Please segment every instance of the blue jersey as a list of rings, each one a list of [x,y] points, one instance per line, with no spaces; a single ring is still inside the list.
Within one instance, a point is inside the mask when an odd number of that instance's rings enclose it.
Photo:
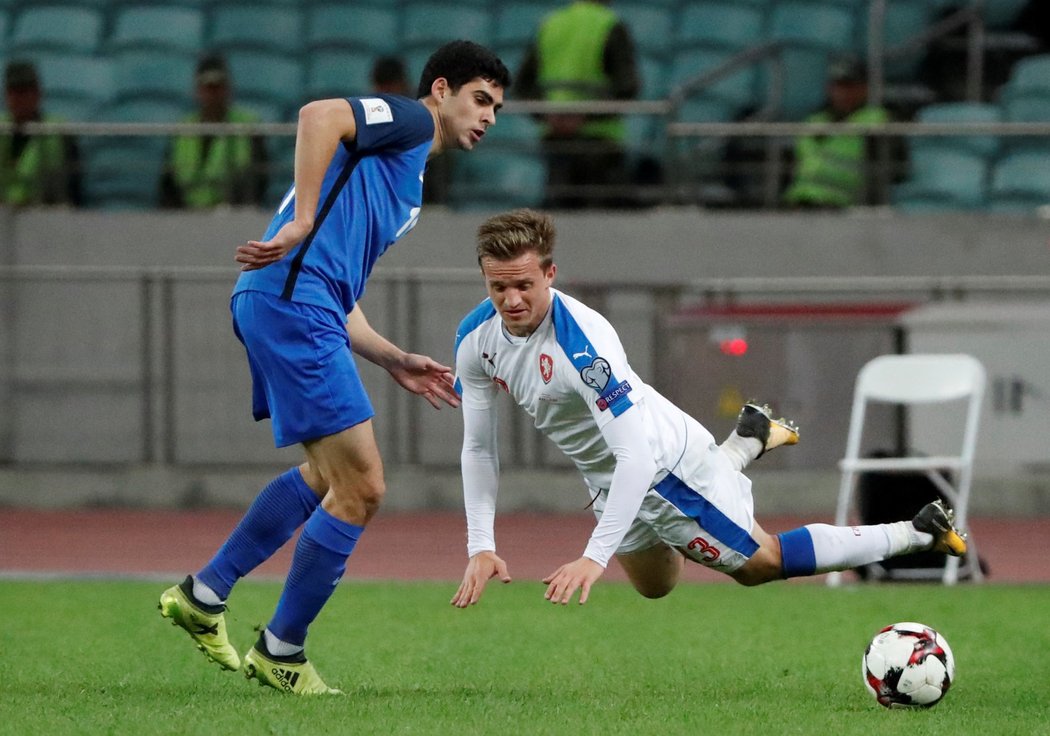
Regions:
[[[434,134],[433,117],[422,102],[394,95],[381,95],[348,99],[356,121],[356,139],[338,146],[323,179],[313,231],[281,260],[258,270],[242,272],[233,292],[260,291],[277,295],[284,299],[327,308],[345,314],[351,312],[364,291],[366,281],[377,259],[398,239],[414,227],[421,209],[423,173]],[[271,239],[281,227],[294,218],[295,194],[294,185],[283,199],[262,240]]]

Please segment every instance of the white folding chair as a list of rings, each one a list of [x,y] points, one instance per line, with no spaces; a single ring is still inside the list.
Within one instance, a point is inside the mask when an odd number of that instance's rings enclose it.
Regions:
[[[866,471],[895,472],[923,471],[954,508],[957,529],[966,530],[972,471],[980,411],[986,379],[984,367],[975,357],[963,354],[881,355],[862,366],[856,381],[845,457],[840,461],[841,479],[836,512],[836,525],[846,525],[857,475]],[[952,455],[864,458],[859,456],[867,403],[873,401],[910,405],[968,400],[960,453]],[[951,585],[958,581],[960,558],[949,557],[943,569],[914,569],[906,572],[896,569],[894,577],[941,578],[944,584]],[[974,540],[971,534],[968,540],[967,570],[975,582],[982,579]],[[841,574],[836,572],[828,575],[828,584],[833,586],[841,583]],[[956,475],[954,487],[939,471],[950,470]]]

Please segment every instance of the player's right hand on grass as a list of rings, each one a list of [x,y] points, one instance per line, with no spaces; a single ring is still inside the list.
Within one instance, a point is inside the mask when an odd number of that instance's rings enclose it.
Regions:
[[[511,582],[506,563],[492,551],[484,551],[472,556],[469,561],[462,581],[456,593],[449,602],[456,607],[465,608],[478,602],[488,581],[494,577],[498,577],[504,583]]]

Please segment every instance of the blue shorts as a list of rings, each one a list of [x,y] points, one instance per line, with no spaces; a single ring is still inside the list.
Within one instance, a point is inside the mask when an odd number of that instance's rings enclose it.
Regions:
[[[276,446],[282,447],[334,434],[371,418],[374,412],[353,358],[345,323],[336,312],[316,306],[288,301],[267,293],[249,291],[235,294],[231,301],[234,331],[246,348],[253,386],[253,416],[258,421],[270,417]]]

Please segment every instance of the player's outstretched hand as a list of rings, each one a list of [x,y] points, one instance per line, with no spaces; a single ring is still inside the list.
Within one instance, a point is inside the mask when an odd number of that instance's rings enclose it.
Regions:
[[[436,409],[442,409],[441,403],[454,407],[460,406],[460,398],[455,389],[452,369],[437,362],[426,356],[416,354],[406,353],[400,361],[388,368],[394,379],[405,389],[423,397]]]
[[[478,602],[488,581],[494,577],[498,577],[505,584],[511,581],[507,568],[506,563],[493,552],[487,551],[476,554],[470,558],[462,581],[456,593],[451,600],[451,604],[459,608],[465,608]]]
[[[310,228],[308,224],[293,220],[280,228],[273,238],[267,241],[248,241],[245,245],[238,247],[236,251],[235,260],[242,264],[241,271],[257,270],[280,260],[297,245],[309,234]]]
[[[574,561],[561,566],[553,573],[544,578],[543,582],[548,585],[544,598],[553,603],[568,604],[576,590],[580,589],[579,603],[583,605],[587,601],[591,587],[604,572],[604,568],[596,562],[586,557],[582,557]]]

